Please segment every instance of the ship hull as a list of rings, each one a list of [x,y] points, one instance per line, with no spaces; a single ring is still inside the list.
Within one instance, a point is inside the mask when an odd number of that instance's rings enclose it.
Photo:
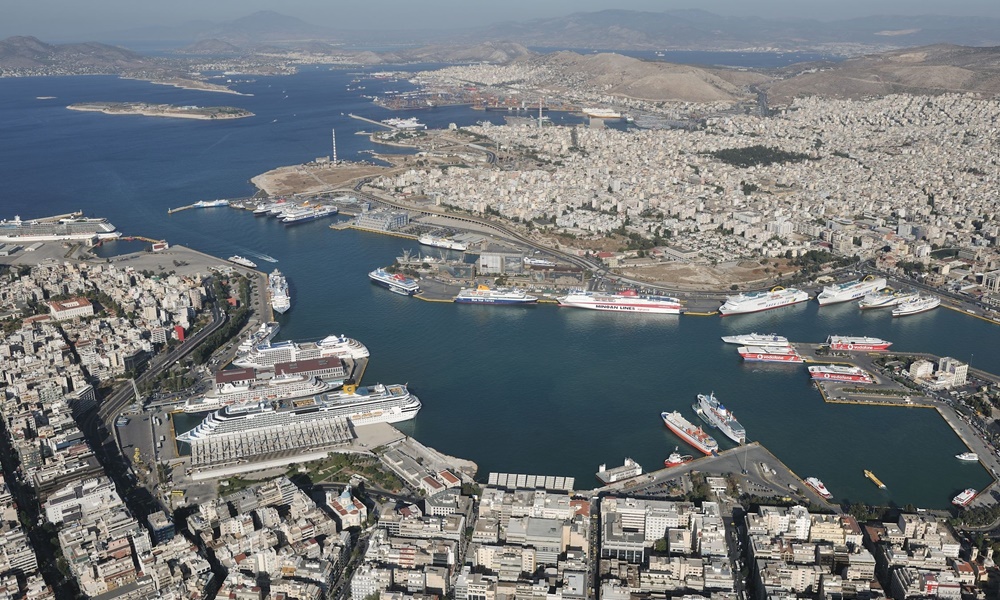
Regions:
[[[829,346],[833,350],[858,351],[886,351],[892,343],[876,344],[859,343],[855,344],[851,343],[834,343]]]
[[[712,438],[706,434],[706,439],[712,441],[710,445],[694,437],[679,425],[672,422],[671,418],[675,413],[661,413],[661,417],[666,427],[673,433],[681,439],[704,454],[709,455],[713,454],[718,448],[717,442]],[[682,421],[686,422],[686,418]]]
[[[852,375],[824,372],[810,374],[813,380],[826,381],[843,381],[848,382],[871,383],[871,379],[862,375]]]
[[[796,290],[784,290],[780,294],[773,292],[768,295],[735,296],[728,299],[719,309],[719,314],[723,317],[741,314],[747,314],[766,311],[793,305],[808,301],[809,297],[807,293]]]
[[[401,295],[410,296],[416,293],[419,289],[412,289],[412,290],[372,277],[371,282],[376,285],[384,288],[390,291]]]
[[[490,298],[474,297],[456,297],[453,301],[456,303],[471,304],[485,304],[508,305],[532,305],[537,303],[537,298],[523,299]]]
[[[860,281],[851,287],[831,292],[825,289],[817,296],[817,300],[820,306],[851,301],[861,298],[882,288],[886,287],[887,281],[883,278],[866,281]]]
[[[681,307],[667,304],[663,305],[652,303],[632,303],[628,304],[611,302],[583,301],[569,301],[559,300],[559,306],[564,307],[578,308],[601,311],[616,312],[626,312],[656,314],[681,314]]]
[[[740,352],[740,356],[747,362],[764,362],[793,363],[797,364],[805,362],[803,358],[796,354],[776,354],[772,353],[748,351],[749,352]]]

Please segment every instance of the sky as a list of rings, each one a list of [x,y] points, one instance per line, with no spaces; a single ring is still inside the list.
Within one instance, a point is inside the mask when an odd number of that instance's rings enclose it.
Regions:
[[[7,0],[1,3],[0,38],[16,35],[31,35],[50,41],[103,41],[100,36],[120,30],[157,25],[176,25],[193,20],[228,21],[261,10],[272,10],[316,24],[338,29],[466,28],[506,21],[519,21],[613,8],[653,11],[698,8],[726,16],[754,15],[778,18],[812,18],[830,20],[877,15],[935,15],[1000,17],[1000,3],[996,0],[954,0],[946,3],[938,0],[541,0],[282,0],[170,0],[163,2],[144,0]]]

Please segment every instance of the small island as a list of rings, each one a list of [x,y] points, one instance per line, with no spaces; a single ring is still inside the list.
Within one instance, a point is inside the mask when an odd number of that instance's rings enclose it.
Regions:
[[[207,120],[214,119],[234,119],[254,116],[254,113],[242,108],[226,106],[217,107],[181,106],[166,104],[132,103],[128,102],[102,102],[100,103],[84,103],[74,104],[67,107],[72,110],[101,112],[107,114],[134,114],[148,116]]]

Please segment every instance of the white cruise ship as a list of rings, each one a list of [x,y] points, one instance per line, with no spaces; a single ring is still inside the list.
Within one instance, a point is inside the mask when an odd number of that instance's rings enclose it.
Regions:
[[[260,368],[269,367],[281,362],[290,362],[307,359],[332,357],[357,359],[369,357],[369,351],[362,343],[342,335],[340,336],[331,335],[317,342],[309,342],[299,343],[292,341],[285,341],[274,343],[270,342],[259,344],[243,355],[238,355],[233,361],[234,366]]]
[[[421,290],[417,281],[400,273],[390,273],[381,268],[379,268],[369,273],[369,277],[372,282],[386,288],[395,293],[408,296],[416,293]]]
[[[786,337],[775,334],[760,334],[753,332],[749,334],[742,334],[730,336],[722,336],[722,341],[726,343],[743,345],[748,346],[764,346],[769,347],[790,345]]]
[[[351,425],[358,426],[376,423],[396,423],[414,418],[422,406],[419,399],[409,392],[405,384],[377,385],[363,387],[345,386],[343,391],[329,393],[319,397],[281,403],[277,406],[273,403],[265,402],[253,405],[227,406],[208,415],[201,423],[191,430],[176,436],[178,442],[197,443],[216,436],[221,437],[238,433],[245,436],[261,430],[278,431],[305,421],[349,421]]]
[[[649,295],[641,295],[632,290],[626,290],[618,294],[612,294],[593,292],[576,291],[564,297],[558,298],[559,306],[582,308],[594,310],[641,313],[674,314],[681,314],[682,306],[679,299],[667,296]]]
[[[859,308],[863,310],[881,308],[894,307],[915,298],[917,294],[913,292],[901,292],[887,288],[882,290],[870,293],[864,296],[858,303]]]
[[[746,430],[736,419],[733,414],[718,401],[713,392],[708,395],[698,394],[697,401],[692,407],[703,420],[713,427],[717,428],[733,441],[739,444],[746,443]]]
[[[938,307],[941,302],[941,298],[934,296],[923,296],[919,295],[914,298],[895,307],[892,311],[892,317],[898,317],[922,313]]]
[[[261,381],[248,385],[240,385],[229,383],[203,396],[189,399],[181,409],[185,412],[203,412],[231,405],[242,405],[315,396],[332,390],[343,385],[343,380],[328,381],[312,377],[284,376]]]
[[[447,238],[428,235],[423,235],[418,238],[418,243],[425,245],[459,251],[466,251],[469,245]]]
[[[885,288],[887,284],[887,280],[881,277],[875,278],[868,276],[866,278],[825,286],[820,294],[817,295],[817,300],[820,305],[830,304],[851,301],[861,298],[880,289]]]
[[[538,298],[527,294],[522,290],[505,288],[498,288],[492,289],[485,285],[480,285],[475,288],[464,288],[452,299],[456,303],[483,304],[495,304],[524,305],[537,303]]]
[[[272,309],[280,314],[285,313],[290,307],[290,297],[288,285],[286,279],[277,268],[268,277],[268,291],[270,298],[270,302]]]
[[[267,323],[262,323],[258,329],[248,335],[246,339],[242,340],[238,346],[237,354],[244,354],[250,351],[257,345],[262,343],[269,342],[276,336],[280,328],[279,324],[275,322],[269,322]]]
[[[720,307],[719,312],[721,316],[750,313],[768,310],[791,305],[809,300],[809,295],[805,292],[797,289],[778,286],[769,291],[749,292],[727,297],[726,302]]]

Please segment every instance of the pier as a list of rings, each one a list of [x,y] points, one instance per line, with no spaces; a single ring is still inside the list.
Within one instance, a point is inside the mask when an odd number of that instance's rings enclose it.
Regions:
[[[364,117],[350,113],[349,112],[348,116],[355,119],[372,124],[388,129],[392,130],[396,128],[387,124]]]

